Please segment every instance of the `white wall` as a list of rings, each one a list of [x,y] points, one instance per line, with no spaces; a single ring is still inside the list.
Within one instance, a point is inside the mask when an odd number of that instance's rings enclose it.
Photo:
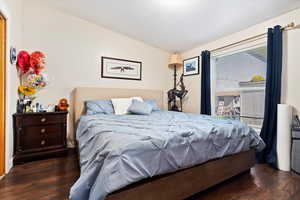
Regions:
[[[300,112],[300,93],[298,89],[300,73],[299,64],[300,40],[299,33],[300,35],[300,29],[296,29],[285,33],[285,46],[284,67],[284,74],[283,89],[282,93],[283,97],[283,102],[291,105],[294,107],[296,112]],[[300,9],[298,9],[293,11],[272,19],[260,24],[258,24],[242,31],[235,33],[204,45],[202,45],[188,51],[182,53],[184,59],[200,55],[201,51],[206,50],[210,50],[245,39],[246,38],[266,32],[268,27],[272,27],[278,24],[284,26],[292,22],[300,23]],[[200,92],[201,86],[200,75],[196,76],[189,76],[184,79],[187,87],[189,91],[189,98],[184,104],[184,110],[187,112],[200,113]],[[235,50],[240,47],[233,47],[235,48],[225,50],[228,51]],[[171,79],[169,84],[171,86]]]
[[[9,50],[11,46],[18,48],[22,47],[22,0],[0,0],[0,11],[3,13],[7,20],[7,69],[6,67],[7,74],[6,78],[7,78],[7,93],[6,103],[7,101],[6,110],[6,116],[7,114],[6,121],[6,171],[7,173],[12,166],[13,144],[13,137],[12,114],[16,111],[17,91],[17,86],[18,82],[16,68],[10,64],[9,59]]]
[[[126,88],[167,89],[169,70],[167,69],[169,53],[160,49],[150,46],[144,43],[130,38],[76,17],[67,14],[44,5],[36,0],[26,0],[26,4],[24,4],[24,49],[31,51],[39,50],[45,53],[47,58],[47,64],[46,71],[50,78],[50,86],[39,93],[37,101],[46,105],[51,104],[57,104],[59,99],[64,97],[70,98],[71,92],[74,88],[86,86],[101,87]],[[106,56],[141,61],[143,62],[142,73],[142,81],[136,81],[112,79],[102,79],[100,73],[101,56]],[[69,125],[69,141],[73,141],[73,129]]]

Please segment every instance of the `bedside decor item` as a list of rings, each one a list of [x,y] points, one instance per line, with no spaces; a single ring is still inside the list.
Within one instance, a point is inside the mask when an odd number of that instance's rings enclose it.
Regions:
[[[142,62],[115,58],[106,57],[102,57],[101,60],[101,77],[104,78],[120,79],[131,80],[141,80],[142,78]]]
[[[31,105],[32,101],[37,97],[33,96],[40,90],[47,86],[47,75],[41,71],[45,68],[45,55],[41,52],[37,51],[32,53],[31,55],[26,51],[22,50],[24,51],[20,51],[17,57],[17,63],[16,65],[19,77],[20,85],[18,88],[19,99],[17,103],[17,113],[29,112],[33,112],[35,110],[39,110],[37,106],[33,110]]]
[[[67,152],[66,136],[67,118],[67,112],[53,112],[49,113],[45,112],[46,113],[18,113],[13,115],[14,135],[14,164],[17,164],[33,160],[39,158],[44,158],[53,155],[65,155]]]
[[[67,99],[64,98],[60,100],[59,101],[58,107],[59,111],[67,111],[69,106]]]
[[[174,69],[174,85],[173,89],[169,90],[168,93],[168,110],[175,111],[182,111],[182,100],[186,95],[188,91],[187,91],[183,82],[183,75],[181,75],[180,80],[177,84],[177,67],[182,67],[182,62],[181,57],[179,54],[175,53],[176,54],[171,55],[169,65],[170,68]],[[177,98],[179,98],[180,102],[180,110],[177,104]],[[177,90],[177,86],[180,85],[181,90]]]
[[[47,107],[47,112],[55,112],[55,107],[57,107],[53,104],[49,104]]]
[[[12,65],[16,64],[17,57],[16,53],[17,55],[16,51],[16,48],[12,47],[10,49],[10,62]]]
[[[35,88],[24,85],[22,85],[18,87],[18,89],[19,93],[23,95],[24,96],[29,96],[34,95],[37,91]]]
[[[41,73],[37,74],[33,73],[30,73],[27,78],[28,85],[32,88],[41,89],[45,87],[46,87],[48,81],[47,76],[45,73]]]
[[[33,70],[35,74],[39,74],[45,67],[45,55],[42,53],[38,51],[34,52],[30,55],[30,65]]]
[[[19,75],[19,76],[21,76],[29,71],[30,67],[30,54],[26,51],[20,51],[17,57],[17,68]],[[21,77],[20,77],[20,81],[21,81]]]
[[[194,75],[198,75],[199,73],[199,56],[191,58],[190,58],[183,61],[183,75],[185,76]]]

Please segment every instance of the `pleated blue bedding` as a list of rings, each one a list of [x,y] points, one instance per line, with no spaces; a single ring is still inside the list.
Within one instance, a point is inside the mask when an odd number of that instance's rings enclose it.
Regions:
[[[110,193],[140,180],[190,167],[210,160],[237,153],[254,149],[261,151],[265,145],[263,141],[251,127],[239,121],[219,118],[209,116],[166,111],[156,111],[148,115],[108,115],[104,114],[94,115],[83,115],[79,122],[76,136],[79,146],[81,174],[78,180],[72,187],[70,191],[70,199],[75,200],[103,200]]]

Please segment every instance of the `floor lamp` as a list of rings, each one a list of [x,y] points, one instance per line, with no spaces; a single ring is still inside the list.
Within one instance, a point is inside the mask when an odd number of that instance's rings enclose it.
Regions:
[[[177,89],[177,68],[179,68],[183,66],[182,61],[182,59],[180,55],[181,54],[175,53],[170,56],[169,65],[168,64],[169,68],[170,68],[174,70],[174,84],[173,91],[176,91]],[[169,110],[175,111],[179,111],[178,106],[176,104],[176,96],[171,96],[171,99],[169,94]],[[174,105],[170,105],[171,102]]]

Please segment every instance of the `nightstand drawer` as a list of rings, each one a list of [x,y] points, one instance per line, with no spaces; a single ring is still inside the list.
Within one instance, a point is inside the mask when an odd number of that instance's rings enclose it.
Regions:
[[[20,152],[33,151],[41,148],[41,142],[42,138],[41,135],[36,133],[37,132],[28,131],[27,128],[23,128],[25,129],[21,129],[18,134],[20,135],[17,142],[18,143],[17,148],[17,152]]]
[[[42,147],[46,148],[55,147],[53,148],[63,147],[64,145],[64,140],[63,136],[65,136],[60,132],[53,132],[51,133],[47,133],[43,135],[42,136],[41,145]]]
[[[24,131],[27,132],[31,132],[35,134],[45,135],[46,134],[51,134],[59,132],[63,131],[62,130],[62,124],[52,124],[54,125],[49,124],[49,125],[32,126],[28,126],[24,127]]]
[[[62,115],[44,115],[40,114],[42,115],[26,116],[22,118],[22,122],[23,126],[32,125],[36,125],[36,124],[40,125],[43,124],[56,123],[60,123],[64,122],[65,123],[64,119],[66,118]]]
[[[28,126],[24,127],[20,133],[23,137],[20,137],[19,146],[19,151],[23,152],[34,151],[41,151],[46,148],[48,149],[51,147],[55,147],[64,146],[64,136],[63,132],[64,126],[62,125],[46,125],[42,126]]]

